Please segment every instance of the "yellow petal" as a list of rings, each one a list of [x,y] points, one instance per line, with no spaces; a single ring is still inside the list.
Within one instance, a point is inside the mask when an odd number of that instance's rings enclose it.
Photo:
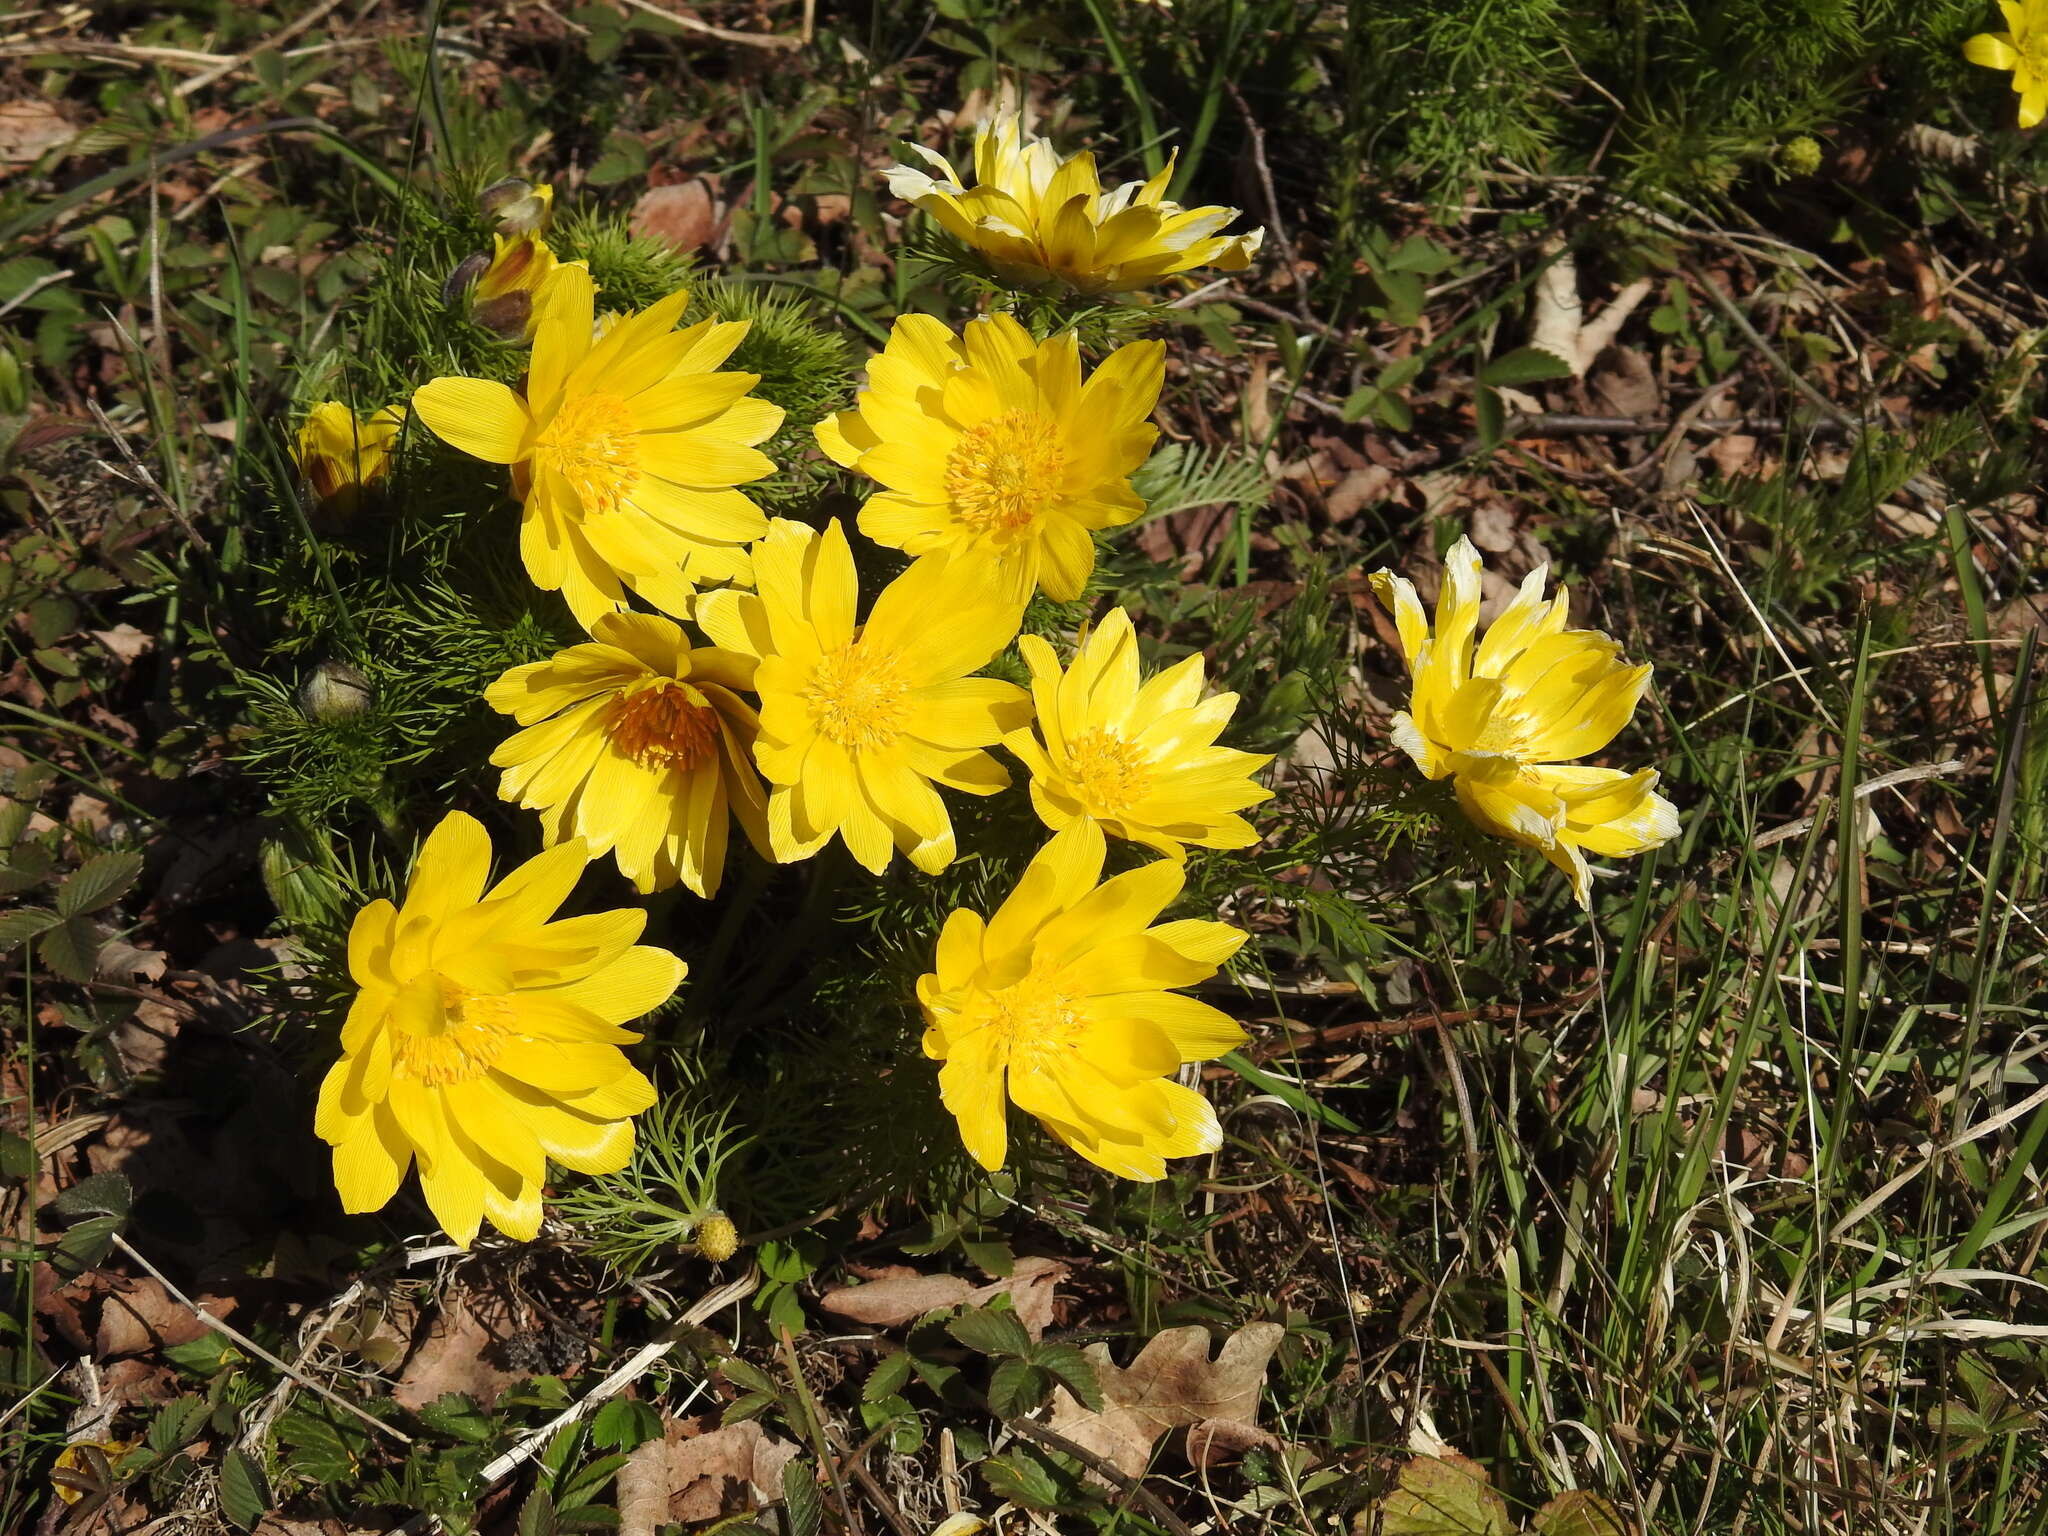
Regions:
[[[432,380],[415,391],[412,402],[415,413],[437,435],[456,449],[488,462],[508,465],[526,457],[532,422],[525,402],[505,384],[487,380],[453,376]]]

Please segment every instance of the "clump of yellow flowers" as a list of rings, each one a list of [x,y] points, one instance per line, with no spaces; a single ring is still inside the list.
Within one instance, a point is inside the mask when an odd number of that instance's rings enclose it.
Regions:
[[[483,700],[511,723],[489,760],[500,799],[534,813],[540,852],[492,883],[490,834],[468,814],[450,811],[420,847],[402,903],[371,901],[347,941],[354,997],[316,1115],[347,1210],[382,1208],[414,1167],[435,1220],[463,1246],[488,1222],[517,1240],[540,1231],[549,1164],[600,1176],[623,1167],[655,1089],[624,1052],[685,975],[680,958],[641,939],[643,911],[556,916],[594,859],[648,895],[678,887],[715,899],[738,837],[772,864],[809,859],[837,839],[866,870],[939,872],[960,856],[951,798],[1006,792],[1018,762],[1048,839],[994,911],[953,910],[915,992],[939,1096],[974,1159],[993,1170],[1008,1157],[1012,1106],[1095,1166],[1141,1181],[1221,1145],[1219,1120],[1185,1071],[1245,1039],[1234,1019],[1183,990],[1214,977],[1247,935],[1210,917],[1166,917],[1185,887],[1188,849],[1248,849],[1268,757],[1220,745],[1238,696],[1210,690],[1200,653],[1148,673],[1128,610],[1024,624],[1035,598],[1075,604],[1088,594],[1099,536],[1144,514],[1130,478],[1150,456],[1167,357],[1160,341],[1125,343],[1089,364],[1074,330],[1035,334],[1011,315],[897,318],[856,399],[814,431],[823,453],[874,487],[857,515],[865,556],[838,520],[770,519],[744,489],[776,469],[760,449],[783,422],[752,373],[725,368],[747,327],[714,319],[678,329],[688,296],[678,291],[634,313],[600,314],[596,279],[546,246],[552,189],[507,181],[485,193],[497,247],[470,280],[473,317],[532,348],[515,382],[453,374],[419,383],[409,409],[448,450],[502,469],[527,577],[562,600],[588,638],[502,673]],[[1544,850],[1588,901],[1587,859],[1655,846],[1676,824],[1654,775],[1573,766],[1623,726],[1648,677],[1603,636],[1564,628],[1564,597],[1545,605],[1541,570],[1483,639],[1477,638],[1477,554],[1454,550],[1433,635],[1408,582],[1381,572],[1416,687],[1396,740],[1484,826]],[[1234,210],[1167,202],[1168,175],[1105,190],[1086,152],[1063,158],[1008,113],[981,129],[971,189],[936,155],[888,180],[1012,281],[1097,294],[1141,288],[1196,268],[1244,269],[1260,233],[1226,234]],[[384,474],[405,407],[359,417],[330,401],[301,429],[299,465],[321,499],[356,493]],[[723,1216],[699,1248],[729,1255],[738,1237]]]

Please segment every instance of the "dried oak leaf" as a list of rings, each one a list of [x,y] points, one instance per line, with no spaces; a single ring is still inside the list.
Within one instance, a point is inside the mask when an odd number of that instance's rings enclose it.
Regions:
[[[1207,1456],[1221,1450],[1228,1425],[1254,1428],[1266,1369],[1285,1331],[1276,1323],[1253,1323],[1229,1337],[1212,1363],[1209,1330],[1195,1325],[1164,1330],[1149,1341],[1129,1367],[1120,1369],[1111,1362],[1106,1346],[1098,1344],[1085,1351],[1095,1366],[1104,1402],[1101,1411],[1090,1410],[1061,1387],[1056,1393],[1049,1428],[1109,1461],[1128,1476],[1142,1476],[1150,1462],[1153,1445],[1160,1435],[1179,1427],[1206,1426],[1194,1454]]]
[[[659,1527],[677,1522],[693,1524],[716,1519],[729,1512],[761,1508],[781,1499],[783,1468],[799,1453],[795,1444],[770,1437],[755,1420],[693,1434],[683,1422],[671,1420],[662,1439],[645,1442],[631,1454],[618,1474],[619,1536],[652,1536]]]
[[[966,1305],[984,1306],[999,1295],[1008,1294],[1029,1336],[1037,1341],[1052,1323],[1057,1283],[1069,1273],[1069,1267],[1057,1260],[1034,1256],[1016,1259],[1010,1276],[979,1287],[956,1275],[903,1273],[823,1293],[819,1304],[828,1311],[874,1327],[897,1327],[944,1308]]]

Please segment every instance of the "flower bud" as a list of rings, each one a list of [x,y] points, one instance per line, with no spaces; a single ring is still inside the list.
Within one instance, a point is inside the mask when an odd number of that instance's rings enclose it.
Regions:
[[[715,1263],[730,1259],[739,1249],[739,1239],[736,1226],[729,1216],[719,1211],[713,1211],[700,1220],[693,1234],[695,1244],[701,1256]]]
[[[442,293],[443,303],[452,306],[466,297],[491,264],[491,257],[479,251],[467,257],[453,269],[444,283]]]
[[[498,232],[511,236],[545,233],[551,224],[553,189],[550,184],[533,184],[520,177],[508,177],[484,189],[479,198],[480,207],[485,216],[494,217]]]
[[[404,406],[389,405],[359,420],[346,404],[329,400],[313,407],[295,439],[293,458],[321,510],[343,518],[357,510],[363,491],[381,481],[388,471],[390,451],[405,418]]]
[[[1787,173],[1796,177],[1812,176],[1820,169],[1823,157],[1821,145],[1810,136],[1802,135],[1786,141],[1779,149],[1780,162]]]
[[[314,668],[302,684],[298,695],[301,708],[307,718],[317,723],[332,723],[360,715],[371,703],[374,696],[369,682],[357,669],[339,661],[327,661]]]

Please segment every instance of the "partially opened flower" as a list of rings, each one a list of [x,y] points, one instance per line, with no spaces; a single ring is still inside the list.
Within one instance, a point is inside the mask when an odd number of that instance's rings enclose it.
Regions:
[[[1198,1092],[1173,1080],[1181,1065],[1222,1055],[1245,1040],[1243,1028],[1220,1010],[1173,990],[1208,979],[1244,942],[1245,933],[1220,921],[1155,921],[1183,888],[1183,865],[1163,859],[1101,881],[1105,840],[1095,823],[1079,819],[1045,845],[993,917],[962,909],[951,912],[938,941],[934,971],[921,977],[916,991],[927,1022],[923,1051],[943,1063],[939,1076],[943,1104],[957,1119],[967,1151],[986,1169],[1002,1167],[1007,1151],[1006,1105],[1013,1102],[1080,1155],[1121,1177],[1153,1181],[1165,1176],[1165,1159],[1215,1151],[1222,1139],[1215,1113]]]
[[[1007,112],[980,126],[975,140],[972,188],[944,156],[912,144],[929,169],[899,165],[884,173],[892,192],[930,213],[948,232],[985,257],[1004,280],[1035,285],[1054,278],[1087,295],[1144,288],[1167,276],[1207,265],[1222,271],[1244,270],[1262,242],[1263,230],[1233,235],[1221,233],[1239,210],[1218,206],[1183,208],[1164,197],[1174,169],[1172,160],[1154,177],[1105,189],[1099,180],[1092,151],[1061,158],[1048,140],[1027,135],[1019,113]]]
[[[1999,0],[1999,9],[2009,30],[1975,35],[1964,42],[1964,57],[1974,64],[2012,74],[2012,89],[2018,94],[2017,123],[2022,128],[2035,128],[2048,112],[2048,0]]]
[[[486,187],[479,195],[478,204],[482,212],[493,220],[499,233],[509,235],[546,234],[551,226],[554,190],[551,184],[530,182],[521,177],[507,177]]]
[[[513,466],[513,489],[524,505],[520,547],[528,574],[542,590],[560,591],[584,626],[625,605],[628,586],[669,612],[685,613],[697,585],[749,579],[748,542],[766,531],[765,515],[737,486],[770,474],[774,464],[752,446],[773,434],[783,418],[781,408],[750,396],[758,375],[716,371],[747,331],[746,324],[709,321],[675,331],[688,296],[681,291],[595,335],[593,285],[585,269],[565,265],[543,291],[525,393],[486,379],[448,376],[425,383],[414,395],[414,408],[430,429],[457,449],[489,462]]]
[[[531,343],[540,320],[540,297],[559,272],[570,266],[585,268],[584,262],[561,263],[540,233],[494,236],[494,253],[470,290],[470,316],[476,323],[506,339]]]
[[[1543,597],[1548,565],[1532,570],[1515,599],[1479,637],[1481,557],[1468,539],[1461,539],[1449,554],[1433,630],[1411,583],[1383,569],[1371,577],[1376,594],[1394,616],[1412,682],[1410,709],[1394,716],[1393,738],[1430,780],[1451,779],[1461,807],[1480,829],[1537,849],[1568,876],[1580,905],[1590,908],[1590,871],[1585,856],[1626,857],[1660,846],[1679,830],[1675,807],[1655,791],[1660,775],[1575,765],[1572,760],[1605,748],[1632,717],[1653,670],[1621,661],[1619,642],[1598,631],[1567,629],[1568,599],[1562,588],[1549,603]]]
[[[403,405],[388,405],[360,420],[345,403],[329,400],[313,406],[295,439],[294,460],[313,496],[326,511],[343,517],[358,509],[363,491],[381,481],[388,471],[390,451],[406,417]]]
[[[1128,612],[1117,607],[1084,639],[1070,666],[1062,669],[1050,644],[1038,636],[1020,636],[1019,648],[1031,670],[1036,724],[1006,735],[1004,745],[1031,770],[1031,798],[1045,824],[1058,831],[1083,818],[1179,860],[1188,844],[1221,849],[1247,847],[1257,840],[1257,832],[1236,812],[1272,797],[1253,777],[1272,757],[1213,745],[1239,702],[1236,693],[1220,693],[1203,700],[1204,664],[1198,653],[1141,683],[1136,636]]]
[[[345,1211],[366,1212],[386,1205],[415,1160],[428,1204],[450,1238],[467,1247],[486,1218],[510,1237],[531,1240],[539,1230],[547,1159],[585,1174],[613,1173],[627,1162],[634,1143],[631,1117],[654,1102],[654,1088],[618,1048],[641,1038],[622,1026],[666,1002],[685,974],[683,963],[665,950],[636,944],[647,914],[627,909],[555,921],[554,914],[584,871],[588,854],[578,839],[543,852],[487,888],[492,849],[483,826],[467,815],[451,812],[422,844],[402,907],[378,899],[358,914],[349,937],[349,969],[359,989],[342,1031],[342,1055],[322,1084],[314,1129],[334,1150],[334,1177]]]
[[[717,893],[733,818],[764,857],[770,856],[765,817],[767,796],[750,755],[759,719],[737,690],[752,688],[755,660],[711,647],[692,647],[677,623],[663,617],[632,612],[603,615],[593,627],[593,642],[567,648],[549,660],[511,668],[485,691],[488,703],[525,726],[491,754],[491,763],[504,769],[500,796],[541,812],[543,835],[550,845],[580,836],[595,858],[611,852],[621,872],[645,894],[680,882],[704,898]]]
[[[1158,341],[1119,347],[1084,382],[1075,337],[1067,332],[1039,344],[1008,315],[971,321],[958,339],[934,317],[907,314],[894,323],[886,349],[868,364],[868,386],[851,409],[818,424],[816,438],[827,455],[883,484],[859,514],[859,529],[874,541],[919,557],[988,557],[1004,587],[1021,602],[1035,586],[1062,602],[1080,597],[1095,563],[1094,531],[1129,523],[1145,510],[1127,477],[1146,461],[1158,432],[1148,422],[1164,378],[1164,349]]]
[[[969,675],[987,664],[1016,634],[1020,609],[956,581],[935,564],[917,563],[878,594],[864,623],[857,620],[858,582],[848,541],[836,519],[823,533],[779,518],[754,552],[757,594],[728,590],[706,594],[699,602],[697,621],[717,645],[760,659],[754,682],[761,704],[755,759],[771,788],[767,819],[774,856],[783,862],[807,858],[837,834],[860,864],[880,874],[898,849],[929,874],[952,862],[956,849],[950,815],[935,785],[984,796],[1008,786],[1008,774],[985,749],[1029,718],[1029,698],[1014,684]]]

